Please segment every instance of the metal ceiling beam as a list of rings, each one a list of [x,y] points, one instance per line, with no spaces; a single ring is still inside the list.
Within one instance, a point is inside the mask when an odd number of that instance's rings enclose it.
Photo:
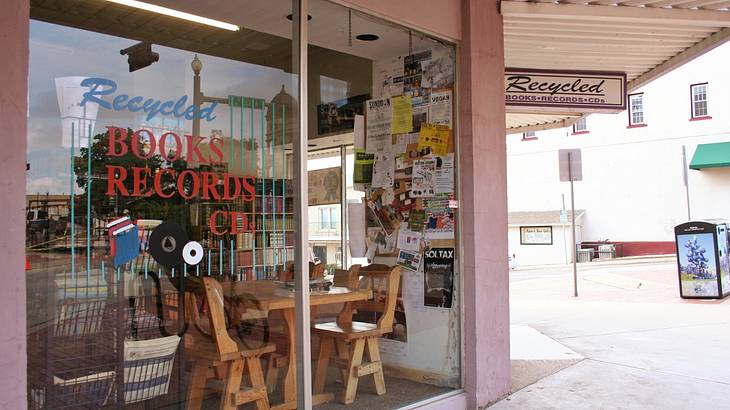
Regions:
[[[671,9],[660,8],[613,6],[545,3],[534,3],[510,1],[501,1],[501,14],[506,17],[534,17],[571,20],[578,19],[586,21],[608,21],[631,22],[641,24],[658,22],[680,26],[684,25],[720,27],[730,27],[730,13],[721,11],[707,10]]]
[[[634,90],[667,73],[706,53],[730,40],[730,28],[726,28],[699,42],[676,55],[650,70],[633,80],[629,82],[627,88],[629,92]]]
[[[576,117],[572,117],[561,119],[561,120],[537,124],[522,126],[518,127],[506,128],[506,134],[514,134],[533,131],[540,131],[559,128],[563,128],[570,127],[582,117],[578,116]]]

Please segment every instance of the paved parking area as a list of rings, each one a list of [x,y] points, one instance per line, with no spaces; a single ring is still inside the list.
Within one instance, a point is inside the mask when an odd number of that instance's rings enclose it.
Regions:
[[[702,409],[730,408],[730,301],[687,301],[679,298],[675,261],[663,258],[579,266],[579,298],[572,297],[572,272],[569,266],[519,269],[511,272],[511,321],[513,325],[530,327],[579,354],[584,359],[519,390],[492,407],[498,409]]]

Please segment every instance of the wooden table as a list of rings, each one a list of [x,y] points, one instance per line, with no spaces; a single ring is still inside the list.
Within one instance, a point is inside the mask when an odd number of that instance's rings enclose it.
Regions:
[[[284,381],[284,403],[272,406],[271,409],[296,409],[296,341],[294,337],[295,333],[295,306],[294,293],[284,287],[281,282],[265,281],[222,282],[224,297],[243,301],[247,306],[269,311],[276,310],[281,310],[288,333],[288,344],[290,353],[288,357],[288,369]],[[344,287],[332,287],[328,292],[310,292],[310,306],[344,303],[344,307],[338,318],[338,322],[351,320],[351,302],[362,301],[371,298],[371,290],[365,289],[351,289]],[[312,404],[319,404],[333,399],[333,393],[321,395],[314,395]],[[252,297],[256,299],[256,307],[253,303]]]

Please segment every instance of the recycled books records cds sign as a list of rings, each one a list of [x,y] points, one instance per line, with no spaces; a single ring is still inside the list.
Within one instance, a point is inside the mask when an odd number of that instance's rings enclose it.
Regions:
[[[505,101],[509,111],[519,112],[537,108],[541,111],[617,113],[626,109],[626,74],[621,72],[608,72],[514,69],[507,68],[505,72]]]

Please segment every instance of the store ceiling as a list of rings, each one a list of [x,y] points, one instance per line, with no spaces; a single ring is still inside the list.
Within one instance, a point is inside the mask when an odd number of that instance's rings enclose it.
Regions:
[[[309,44],[372,60],[379,60],[405,54],[409,51],[409,40],[408,31],[393,24],[386,24],[382,21],[353,10],[352,15],[352,45],[348,42],[350,30],[348,8],[327,1],[310,1],[308,14],[312,17],[308,28]],[[154,0],[153,3],[187,12],[204,15],[207,17],[237,24],[247,30],[253,30],[286,38],[291,38],[292,24],[285,17],[292,13],[290,0],[271,0],[263,2],[259,0],[245,0],[233,2],[229,0],[206,0],[204,7],[199,0]],[[420,50],[431,46],[431,41],[415,32],[411,38],[411,47],[415,50]],[[373,42],[361,41],[354,38],[360,34],[376,34],[380,38]]]
[[[31,0],[31,17],[38,19],[140,40],[154,38],[156,44],[183,49],[194,49],[199,52],[274,67],[288,68],[291,64],[291,51],[292,23],[286,17],[291,14],[291,0],[242,0],[238,1],[222,0],[146,0],[146,2],[238,25],[242,29],[237,32],[228,31],[136,9],[102,0]],[[310,3],[309,39],[310,59],[324,57],[329,53],[337,52],[371,60],[377,60],[405,54],[411,49],[418,50],[432,46],[433,41],[417,33],[409,37],[408,31],[395,25],[386,24],[381,21],[358,12],[352,11],[352,45],[349,44],[350,32],[348,9],[326,1],[314,1]],[[376,34],[380,39],[370,42],[356,39],[357,34]]]
[[[726,0],[541,0],[535,1],[512,0],[501,2],[501,12],[504,18],[505,66],[517,68],[621,71],[627,73],[629,92],[727,41],[730,37],[730,1]],[[507,133],[513,133],[568,126],[581,116],[575,113],[559,115],[536,112],[528,114],[510,112],[507,106]]]
[[[627,72],[630,91],[706,52],[730,39],[730,0],[541,0],[535,1],[509,0],[499,3],[504,20],[505,62],[507,67],[612,71]],[[138,40],[154,39],[159,44],[291,71],[291,22],[285,17],[291,13],[289,0],[255,1],[207,0],[204,7],[198,0],[153,0],[157,4],[239,25],[243,30],[232,32],[138,10],[101,0],[31,0],[31,16],[37,19],[65,24]],[[431,40],[419,35],[409,36],[407,31],[356,12],[352,12],[352,35],[371,33],[381,37],[377,42],[364,42],[354,39],[349,46],[349,17],[347,8],[324,1],[312,1],[310,5],[309,51],[311,61],[323,61],[322,74],[327,75],[328,63],[335,79],[339,70],[331,63],[346,58],[363,58],[363,62],[386,58],[433,46]],[[511,133],[569,126],[584,113],[508,112],[506,122],[507,133]]]

